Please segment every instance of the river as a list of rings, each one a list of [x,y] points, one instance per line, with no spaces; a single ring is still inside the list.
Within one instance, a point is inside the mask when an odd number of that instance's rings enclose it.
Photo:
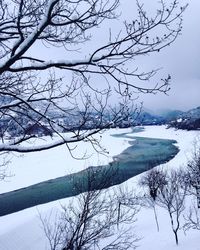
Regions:
[[[78,194],[85,191],[94,189],[105,188],[122,183],[132,177],[147,170],[170,160],[178,153],[179,149],[174,144],[177,142],[174,140],[158,139],[133,136],[134,129],[131,133],[114,135],[116,137],[124,137],[130,140],[130,146],[119,155],[114,157],[112,162],[108,165],[106,165],[95,167],[92,166],[85,170],[72,174],[39,183],[28,187],[5,193],[0,195],[0,216],[6,215],[12,213],[34,206],[56,200],[77,195]]]

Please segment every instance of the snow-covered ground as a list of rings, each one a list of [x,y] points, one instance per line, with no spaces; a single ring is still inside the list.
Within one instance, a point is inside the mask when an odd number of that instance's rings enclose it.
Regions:
[[[94,137],[101,141],[101,146],[105,148],[110,154],[99,154],[95,151],[90,143],[86,143],[82,142],[75,144],[71,147],[73,158],[71,155],[67,147],[63,145],[58,148],[54,148],[46,151],[41,152],[37,152],[25,154],[20,154],[16,153],[11,157],[11,161],[8,168],[7,172],[11,177],[0,183],[0,193],[3,193],[14,190],[34,184],[47,180],[66,175],[72,173],[80,171],[85,168],[89,166],[96,166],[106,164],[112,161],[112,157],[115,155],[120,154],[123,150],[129,146],[128,140],[123,138],[116,138],[109,135],[114,134],[129,132],[132,130],[129,128],[127,129],[116,129],[108,130],[104,132],[103,136],[100,134]]]
[[[130,129],[121,130],[113,129],[105,132],[102,138],[102,145],[106,146],[109,153],[109,157],[107,157],[93,153],[91,157],[83,161],[78,161],[70,157],[69,153],[65,147],[61,147],[41,153],[34,153],[18,157],[14,156],[10,168],[14,176],[7,182],[0,182],[0,191],[4,192],[27,186],[35,183],[67,174],[78,171],[90,165],[97,165],[106,163],[112,160],[112,156],[117,155],[129,146],[127,139],[112,137],[111,134],[130,132]],[[20,250],[46,250],[46,239],[39,219],[38,212],[43,213],[47,213],[54,208],[59,208],[61,203],[63,204],[69,201],[70,198],[68,198],[31,208],[12,214],[0,218],[0,250],[9,250],[13,249]],[[178,247],[175,244],[173,233],[172,233],[168,216],[165,211],[159,208],[158,215],[160,227],[160,232],[157,231],[152,210],[143,208],[137,215],[137,221],[135,224],[135,234],[142,239],[138,243],[139,249],[144,250],[169,250],[173,249],[186,250],[200,250],[200,231],[189,231],[186,236],[182,231],[179,234],[180,243]],[[173,168],[183,167],[187,160],[190,156],[193,148],[193,142],[196,137],[200,136],[200,131],[186,131],[170,129],[166,129],[165,126],[147,126],[144,131],[133,135],[156,138],[176,139],[180,152],[164,167]],[[140,176],[136,176],[124,183],[125,186],[137,188],[137,182]],[[89,145],[81,144],[78,150],[79,156],[87,151],[87,153],[91,152],[91,148]]]

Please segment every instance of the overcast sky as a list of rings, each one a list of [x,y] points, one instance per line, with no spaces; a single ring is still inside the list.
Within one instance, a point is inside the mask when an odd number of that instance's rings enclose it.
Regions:
[[[166,77],[169,73],[172,77],[171,84],[171,89],[167,95],[160,93],[156,95],[140,95],[138,102],[144,102],[144,106],[149,109],[176,109],[187,110],[195,107],[200,106],[200,36],[200,0],[179,0],[183,6],[188,1],[189,5],[183,15],[183,28],[182,33],[173,44],[163,50],[159,53],[155,53],[138,61],[136,60],[131,66],[135,67],[140,66],[141,71],[150,70],[160,68],[162,69],[154,80]],[[105,39],[107,40],[109,34],[108,29],[110,25],[116,34],[120,28],[120,23],[116,21],[116,25],[111,24],[109,20],[104,23],[100,29],[93,30],[96,38],[94,42],[93,36],[90,42],[82,45],[82,51],[85,51],[88,55],[88,49],[92,50],[93,48],[98,47],[101,42]],[[118,10],[122,12],[120,19],[125,19],[132,20],[137,18],[135,0],[121,0],[121,5]],[[40,49],[36,47],[37,51],[45,57],[59,58],[63,58],[63,49],[59,51],[49,50],[45,53],[45,48]],[[158,0],[142,0],[150,13],[156,11],[155,3],[158,4]],[[69,51],[65,51],[65,59],[75,59],[77,55],[78,58],[83,57],[80,53],[72,53]],[[165,2],[172,2],[172,0],[165,0]],[[105,29],[105,33],[101,31]],[[95,78],[95,82],[99,81]]]
[[[143,66],[148,68],[150,66],[157,68],[162,67],[161,75],[165,76],[169,73],[172,77],[171,85],[171,89],[167,97],[163,94],[140,96],[140,100],[144,100],[144,106],[151,109],[160,109],[164,108],[175,109],[181,109],[186,110],[200,105],[200,27],[200,0],[188,0],[189,5],[185,12],[183,16],[183,26],[182,35],[169,47],[168,47],[161,52],[157,54],[151,55],[147,60],[143,61]],[[143,0],[144,3],[149,5],[148,7],[150,8],[150,0]],[[127,13],[131,11],[129,5],[124,6],[127,8]],[[182,4],[187,1],[182,0],[181,3]],[[130,0],[123,0],[128,1]]]
[[[200,106],[200,27],[200,0],[181,0],[179,1],[182,7],[188,2],[189,4],[183,15],[183,26],[182,33],[173,44],[163,50],[159,53],[155,53],[141,59],[135,61],[135,67],[139,66],[141,70],[150,70],[160,68],[162,68],[155,79],[156,83],[158,79],[165,78],[170,74],[172,78],[171,83],[171,89],[167,95],[160,93],[153,95],[148,94],[146,95],[139,95],[139,101],[143,102],[144,107],[155,110],[160,109],[174,109],[187,110],[195,107]],[[122,18],[131,20],[137,18],[135,0],[121,0],[121,4],[120,8],[122,11]],[[158,5],[159,0],[139,0],[144,3],[144,7],[150,14],[155,12]],[[99,38],[101,41],[103,33],[99,33]],[[165,2],[172,2],[172,0],[165,0]]]

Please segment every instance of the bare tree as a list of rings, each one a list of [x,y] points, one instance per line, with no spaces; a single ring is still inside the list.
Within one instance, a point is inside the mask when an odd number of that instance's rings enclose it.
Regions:
[[[150,54],[159,51],[172,43],[181,32],[183,7],[179,8],[177,0],[168,5],[162,0],[155,16],[149,16],[142,5],[137,2],[138,18],[129,22],[125,21],[121,30],[117,33],[110,32],[106,40],[98,47],[90,46],[95,36],[93,31],[96,27],[101,28],[102,23],[108,20],[112,23],[118,16],[119,0],[72,0],[13,0],[9,1],[0,0],[0,80],[1,84],[0,91],[0,117],[1,129],[0,133],[1,139],[0,151],[29,152],[45,150],[64,144],[69,147],[71,143],[88,140],[98,147],[98,143],[92,136],[97,132],[114,124],[116,125],[127,118],[129,113],[129,101],[134,98],[133,92],[154,93],[158,91],[166,93],[169,88],[170,75],[151,88],[142,86],[137,82],[149,80],[157,71],[141,72],[135,68],[130,67],[130,62],[134,61],[138,56]],[[51,143],[33,145],[27,144],[33,136],[37,136],[39,132],[46,135],[58,134]],[[114,91],[121,97],[117,106],[109,107],[109,98]],[[68,132],[67,136],[62,134],[63,131]],[[91,49],[84,51],[86,46]],[[62,55],[56,60],[57,54]],[[44,57],[42,51],[47,51]]]
[[[11,161],[11,157],[10,157],[9,153],[5,152],[2,152],[0,155],[0,181],[4,180],[5,178],[12,177],[11,173],[9,173],[7,169],[8,167],[9,162]]]
[[[138,210],[136,205],[133,204],[133,197],[132,197],[131,207],[127,206],[124,202],[127,198],[127,194],[122,193],[122,189],[120,192],[112,191],[110,192],[106,189],[101,189],[108,180],[104,179],[99,182],[99,190],[94,189],[94,179],[90,177],[95,173],[90,168],[87,181],[87,185],[92,188],[87,192],[83,193],[74,199],[66,206],[62,206],[62,212],[58,214],[53,219],[51,215],[44,218],[40,215],[45,234],[48,240],[49,244],[51,250],[55,250],[59,249],[66,250],[98,249],[111,250],[135,249],[135,245],[138,240],[136,236],[133,233],[133,229],[132,225],[135,221],[135,216]],[[83,183],[77,183],[75,188],[82,188]],[[119,206],[119,201],[123,201],[123,206]]]
[[[186,231],[190,229],[193,229],[200,230],[200,210],[199,212],[200,204],[200,138],[198,137],[194,140],[193,144],[193,148],[192,152],[191,157],[188,161],[186,171],[186,175],[185,184],[188,185],[188,192],[190,196],[191,202],[193,197],[196,201],[196,206],[193,202],[189,208],[189,212],[184,216],[185,220],[184,229]]]
[[[185,208],[185,199],[187,192],[187,185],[185,185],[184,179],[185,177],[185,173],[181,170],[177,171],[173,171],[169,174],[167,175],[166,173],[166,184],[159,188],[159,193],[157,197],[157,204],[167,210],[167,211],[169,215],[172,228],[175,238],[176,243],[178,246],[178,232],[180,229],[180,218]]]
[[[159,192],[159,189],[162,189],[164,185],[168,184],[167,183],[166,176],[165,172],[162,171],[156,168],[153,168],[145,173],[139,181],[139,184],[144,187],[148,189],[148,193],[143,197],[145,202],[144,205],[148,207],[153,208],[157,229],[159,232],[159,226],[157,214],[156,209],[156,203]]]
[[[194,141],[194,146],[191,158],[188,162],[187,165],[187,184],[188,184],[190,188],[189,190],[190,194],[195,195],[197,200],[197,207],[200,208],[200,138],[196,138],[198,139]]]
[[[192,204],[193,205],[189,208],[189,212],[184,216],[185,221],[184,226],[184,230],[187,231],[191,229],[198,230],[200,230],[200,212],[196,205]]]

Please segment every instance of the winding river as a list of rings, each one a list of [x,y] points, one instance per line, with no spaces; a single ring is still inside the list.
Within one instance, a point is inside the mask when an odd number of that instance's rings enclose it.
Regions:
[[[121,183],[138,174],[156,166],[157,165],[162,164],[170,160],[178,153],[179,149],[174,145],[177,141],[173,140],[146,138],[133,136],[133,133],[112,135],[116,137],[124,137],[130,140],[130,146],[119,155],[114,157],[112,162],[110,164],[97,167],[92,166],[85,170],[72,174],[43,182],[10,192],[2,194],[0,194],[0,216],[1,216],[16,212],[36,205],[45,203],[63,198],[74,196],[80,193],[88,190],[106,188]]]

